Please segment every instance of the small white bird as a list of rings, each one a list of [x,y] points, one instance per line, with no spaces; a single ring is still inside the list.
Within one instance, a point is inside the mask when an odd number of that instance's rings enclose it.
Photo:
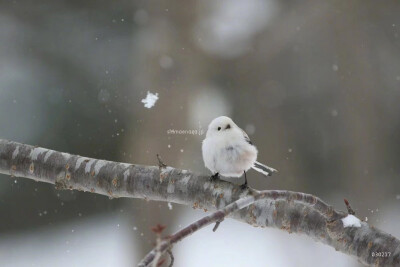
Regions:
[[[251,168],[267,176],[269,176],[278,171],[276,169],[269,167],[256,161],[258,152],[256,147],[251,142],[247,134],[232,121],[229,117],[222,116],[217,118],[216,118],[209,124],[205,139],[203,140],[202,149],[203,158],[205,165],[213,174],[210,179],[217,179],[219,175],[227,177],[241,177],[244,173],[245,177],[245,182],[242,186],[243,188],[247,188],[247,181],[246,172]]]

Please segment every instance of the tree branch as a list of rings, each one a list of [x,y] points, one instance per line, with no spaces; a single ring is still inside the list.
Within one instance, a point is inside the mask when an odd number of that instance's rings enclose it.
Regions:
[[[241,198],[219,210],[209,215],[202,218],[182,229],[174,234],[169,236],[160,243],[159,234],[157,237],[157,244],[155,248],[147,254],[145,258],[138,264],[138,267],[144,267],[148,266],[153,262],[155,262],[176,243],[187,237],[195,232],[208,225],[215,222],[216,224],[213,231],[215,231],[224,218],[230,214],[249,206],[250,205],[261,199],[269,200],[273,201],[280,200],[292,201],[295,200],[311,207],[316,207],[318,212],[325,217],[327,221],[331,221],[342,216],[327,205],[311,195],[295,192],[271,190],[265,190],[267,191],[256,192],[252,197],[252,195]]]
[[[218,210],[239,199],[256,195],[260,192],[252,189],[241,190],[240,186],[224,181],[210,182],[208,176],[200,176],[194,173],[169,167],[161,168],[157,166],[145,166],[114,162],[83,157],[0,139],[0,173],[18,177],[22,177],[53,184],[59,189],[73,189],[106,195],[110,197],[124,197],[173,202],[207,210]],[[394,237],[362,222],[360,227],[344,227],[341,219],[348,214],[340,211],[336,211],[317,197],[301,193],[285,191],[271,191],[277,194],[289,195],[285,198],[272,198],[262,199],[228,216],[254,226],[267,227],[273,227],[291,232],[302,233],[331,246],[337,250],[357,257],[359,261],[367,265],[390,266],[400,265],[400,241]],[[373,257],[374,252],[390,252],[390,257]]]

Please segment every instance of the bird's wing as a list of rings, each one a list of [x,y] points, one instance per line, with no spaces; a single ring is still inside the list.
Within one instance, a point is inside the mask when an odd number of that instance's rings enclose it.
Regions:
[[[253,144],[250,139],[246,132],[242,129],[240,130],[242,131],[245,141],[252,145],[253,145]]]

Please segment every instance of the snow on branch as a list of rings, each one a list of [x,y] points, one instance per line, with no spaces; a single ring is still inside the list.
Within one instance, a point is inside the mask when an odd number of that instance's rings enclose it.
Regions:
[[[105,195],[112,198],[123,197],[172,202],[206,210],[221,210],[240,199],[250,199],[261,193],[252,189],[243,190],[237,185],[223,181],[210,182],[208,176],[201,176],[191,172],[170,167],[148,166],[114,162],[78,156],[0,139],[0,173],[39,181],[54,184],[57,189],[71,189],[90,192]],[[276,190],[262,192],[269,192],[266,196],[239,210],[228,214],[228,217],[259,227],[272,227],[292,232],[305,234],[316,240],[331,246],[337,250],[354,256],[365,265],[390,266],[400,266],[400,241],[394,237],[375,228],[364,222],[347,224],[348,220],[341,220],[349,214],[338,211],[315,196],[302,193]],[[376,255],[386,255],[381,257]]]

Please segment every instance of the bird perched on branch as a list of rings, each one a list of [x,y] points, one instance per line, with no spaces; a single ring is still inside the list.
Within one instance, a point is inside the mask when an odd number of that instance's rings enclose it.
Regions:
[[[246,133],[233,122],[231,118],[224,116],[216,118],[209,124],[205,139],[203,140],[202,149],[203,158],[205,165],[213,174],[211,177],[212,180],[217,179],[220,175],[226,177],[241,177],[244,173],[245,181],[241,188],[247,188],[247,181],[246,172],[251,168],[261,173],[266,176],[269,176],[278,171],[276,169],[269,167],[256,161],[258,152],[256,147],[252,143]]]

